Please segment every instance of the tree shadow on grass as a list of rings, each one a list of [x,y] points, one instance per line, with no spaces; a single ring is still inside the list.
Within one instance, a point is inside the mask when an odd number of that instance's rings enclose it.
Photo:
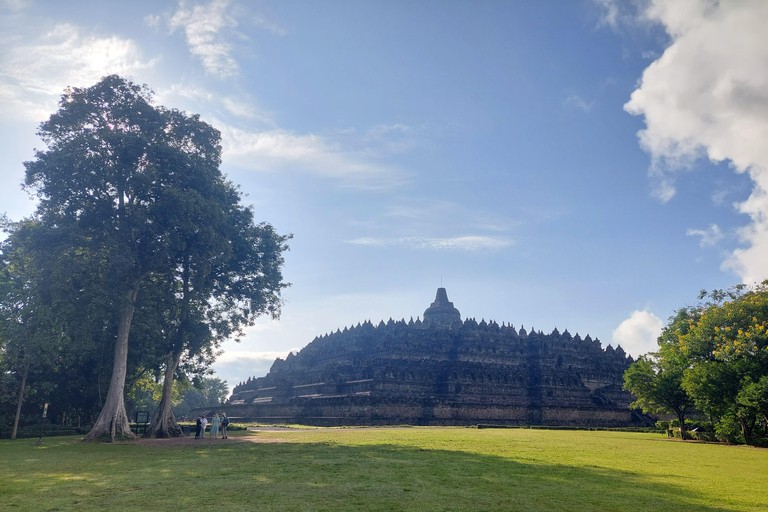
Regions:
[[[292,503],[304,510],[448,510],[463,511],[482,510],[563,511],[653,511],[668,510],[698,512],[761,510],[757,504],[710,502],[711,498],[682,487],[670,478],[669,482],[653,482],[650,477],[626,471],[617,471],[594,467],[525,463],[502,457],[445,450],[430,450],[390,445],[343,446],[275,445],[259,447],[258,461],[252,468],[255,485],[249,497],[265,504],[274,501],[275,507],[266,510],[278,510],[281,499],[289,495]]]
[[[423,449],[386,444],[355,446],[318,443],[251,444],[243,443],[162,449],[131,446],[87,450],[67,448],[68,454],[60,464],[42,460],[28,465],[35,488],[22,484],[5,494],[4,503],[17,506],[13,510],[78,510],[131,509],[180,510],[223,505],[228,512],[245,511],[473,511],[591,512],[614,511],[731,512],[768,509],[768,500],[759,494],[726,501],[700,494],[683,485],[680,476],[661,483],[646,475],[600,468],[520,461],[498,456],[447,450]],[[77,458],[88,459],[87,468]]]

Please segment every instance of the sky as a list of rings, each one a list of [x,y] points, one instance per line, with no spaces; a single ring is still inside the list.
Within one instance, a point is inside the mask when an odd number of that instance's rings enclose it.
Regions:
[[[289,286],[279,321],[261,317],[239,342],[226,341],[213,369],[231,385],[267,372],[275,358],[300,349],[318,336],[368,320],[415,319],[424,313],[441,284],[463,316],[549,332],[554,328],[599,338],[604,346],[619,345],[635,357],[653,350],[659,331],[676,309],[696,303],[698,292],[768,279],[768,31],[768,1],[646,0],[457,1],[161,0],[127,2],[0,0],[0,211],[16,221],[34,212],[35,202],[21,187],[24,165],[42,145],[36,127],[53,113],[66,86],[89,87],[110,73],[150,86],[157,104],[196,114],[222,132],[223,172],[242,189],[244,203],[253,206],[257,220],[271,223],[280,234],[293,234],[283,271]]]

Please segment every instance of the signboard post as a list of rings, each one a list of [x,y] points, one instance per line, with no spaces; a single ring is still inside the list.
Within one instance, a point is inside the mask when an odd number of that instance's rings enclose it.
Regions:
[[[39,438],[37,442],[36,441],[36,446],[42,446],[43,444],[42,440],[43,428],[43,424],[46,417],[47,417],[48,403],[45,403],[43,409],[42,416],[40,421]]]
[[[149,413],[148,411],[138,411],[135,413],[136,433],[138,436],[139,432],[140,425],[143,430],[142,433],[146,433],[147,426],[150,420]]]

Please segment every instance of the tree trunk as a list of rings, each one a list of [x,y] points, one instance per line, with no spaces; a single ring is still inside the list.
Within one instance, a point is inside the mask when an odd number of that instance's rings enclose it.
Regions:
[[[19,394],[18,396],[16,412],[11,436],[11,439],[16,439],[21,410],[23,401],[26,384],[27,377],[29,372],[29,364],[25,363],[22,375],[22,379]]]
[[[158,411],[143,437],[155,437],[159,438],[174,437],[179,437],[183,435],[183,431],[176,422],[175,417],[172,411],[172,396],[174,375],[181,358],[181,351],[176,352],[172,351],[167,356],[162,395]]]
[[[677,412],[676,414],[680,425],[681,439],[683,441],[687,440],[686,439],[685,413],[681,412]]]
[[[127,438],[131,439],[135,437],[131,430],[125,407],[124,393],[127,368],[128,344],[129,335],[138,289],[138,282],[128,294],[126,305],[121,308],[116,342],[111,380],[105,403],[97,420],[89,433],[85,436],[84,441],[106,440],[113,443],[117,438]]]
[[[188,298],[189,288],[189,256],[187,255],[184,260],[183,264],[182,303],[179,327],[175,334],[176,340],[167,356],[163,390],[158,412],[143,437],[156,437],[160,438],[171,437],[179,437],[183,435],[183,431],[176,422],[172,409],[172,402],[173,380],[183,352],[185,332],[187,322],[189,302]]]
[[[750,445],[752,440],[752,432],[754,427],[755,421],[755,417],[753,416],[750,418],[745,418],[739,414],[737,416],[739,420],[742,432],[745,442],[745,444]]]

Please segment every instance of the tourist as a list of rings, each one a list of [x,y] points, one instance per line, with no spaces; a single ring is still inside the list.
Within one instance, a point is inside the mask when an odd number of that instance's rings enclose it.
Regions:
[[[220,421],[219,416],[216,412],[212,418],[211,425],[211,436],[215,437],[218,436],[219,432],[219,427]]]
[[[226,415],[226,413],[223,413],[223,416],[221,420],[221,427],[222,439],[227,439],[227,427],[229,423],[229,421]]]
[[[204,438],[204,436],[208,421],[204,413],[202,416],[201,427],[201,438]]]

